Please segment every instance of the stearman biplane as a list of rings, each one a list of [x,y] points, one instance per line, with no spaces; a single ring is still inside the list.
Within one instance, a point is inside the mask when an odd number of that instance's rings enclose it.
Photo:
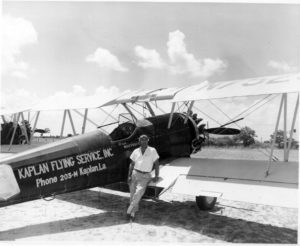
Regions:
[[[183,88],[172,88],[143,91],[127,92],[115,99],[109,100],[101,105],[103,112],[106,107],[119,106],[126,110],[126,114],[120,114],[114,123],[101,126],[95,131],[68,138],[10,156],[0,161],[0,206],[6,206],[31,200],[53,196],[58,194],[121,182],[126,182],[128,171],[130,153],[138,146],[138,137],[142,134],[147,134],[150,139],[149,145],[154,146],[160,155],[160,181],[149,184],[149,189],[154,189],[154,194],[158,197],[168,190],[177,193],[187,194],[195,196],[197,204],[201,209],[212,209],[218,198],[288,207],[297,207],[298,193],[298,162],[288,162],[292,136],[298,111],[299,97],[299,74],[285,75],[212,83],[205,81],[196,85]],[[202,100],[247,96],[265,95],[266,94],[282,94],[273,140],[269,157],[267,161],[209,159],[190,157],[199,151],[208,134],[232,135],[240,133],[239,129],[224,127],[240,119],[232,119],[226,124],[212,128],[207,128],[192,112],[195,102]],[[282,109],[284,117],[284,161],[274,161],[273,151]],[[287,141],[287,93],[298,93],[298,97],[294,112],[289,141]],[[171,113],[157,114],[154,109],[159,102],[171,102]],[[134,106],[140,107],[148,113],[147,117],[138,118],[137,114],[138,110]],[[174,110],[180,103],[186,107],[185,113]],[[109,125],[109,132],[103,129]],[[84,119],[84,125],[87,118],[85,112]]]

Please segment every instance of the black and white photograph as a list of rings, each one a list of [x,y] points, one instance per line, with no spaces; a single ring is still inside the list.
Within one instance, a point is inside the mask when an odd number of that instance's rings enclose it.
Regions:
[[[1,39],[1,88],[0,215],[0,243],[35,243],[127,245],[143,243],[149,245],[167,245],[224,243],[251,244],[298,244],[299,122],[300,62],[300,4],[292,0],[283,2],[235,1],[45,1],[13,1],[3,0],[2,4]]]

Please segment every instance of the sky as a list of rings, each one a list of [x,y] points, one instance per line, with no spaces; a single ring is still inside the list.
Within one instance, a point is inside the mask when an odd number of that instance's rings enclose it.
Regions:
[[[97,2],[3,1],[2,10],[2,60],[1,83],[1,107],[14,109],[26,107],[44,101],[50,105],[63,104],[70,101],[99,102],[118,95],[126,90],[151,89],[166,87],[180,87],[196,84],[206,80],[213,82],[296,72],[300,72],[300,5],[290,4],[219,3],[191,3]],[[249,125],[256,130],[259,139],[267,139],[274,130],[280,97],[277,97],[240,125]],[[227,114],[235,115],[262,97],[250,98],[241,98],[215,101]],[[227,122],[227,118],[208,102],[202,102],[199,106],[211,113],[220,122]],[[289,98],[288,124],[292,119],[296,96],[292,94]],[[40,127],[48,127],[54,125],[53,116],[40,122]]]

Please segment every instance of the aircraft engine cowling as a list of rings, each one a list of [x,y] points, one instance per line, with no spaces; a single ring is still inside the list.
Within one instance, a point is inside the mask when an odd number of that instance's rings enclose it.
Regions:
[[[166,114],[158,116],[148,118],[146,119],[153,124],[154,128],[155,136],[153,140],[149,144],[154,146],[158,151],[161,158],[189,156],[193,152],[192,143],[193,139],[197,138],[197,127],[193,121],[189,118],[187,122],[185,122],[186,118],[185,114],[178,113],[174,113],[172,118],[172,122],[170,127],[168,129],[170,114]]]

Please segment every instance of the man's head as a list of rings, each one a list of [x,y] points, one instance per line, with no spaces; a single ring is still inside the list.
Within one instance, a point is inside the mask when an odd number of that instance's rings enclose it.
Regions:
[[[148,143],[149,139],[147,135],[144,134],[139,137],[139,142],[142,148],[143,147],[147,147],[148,145]]]

